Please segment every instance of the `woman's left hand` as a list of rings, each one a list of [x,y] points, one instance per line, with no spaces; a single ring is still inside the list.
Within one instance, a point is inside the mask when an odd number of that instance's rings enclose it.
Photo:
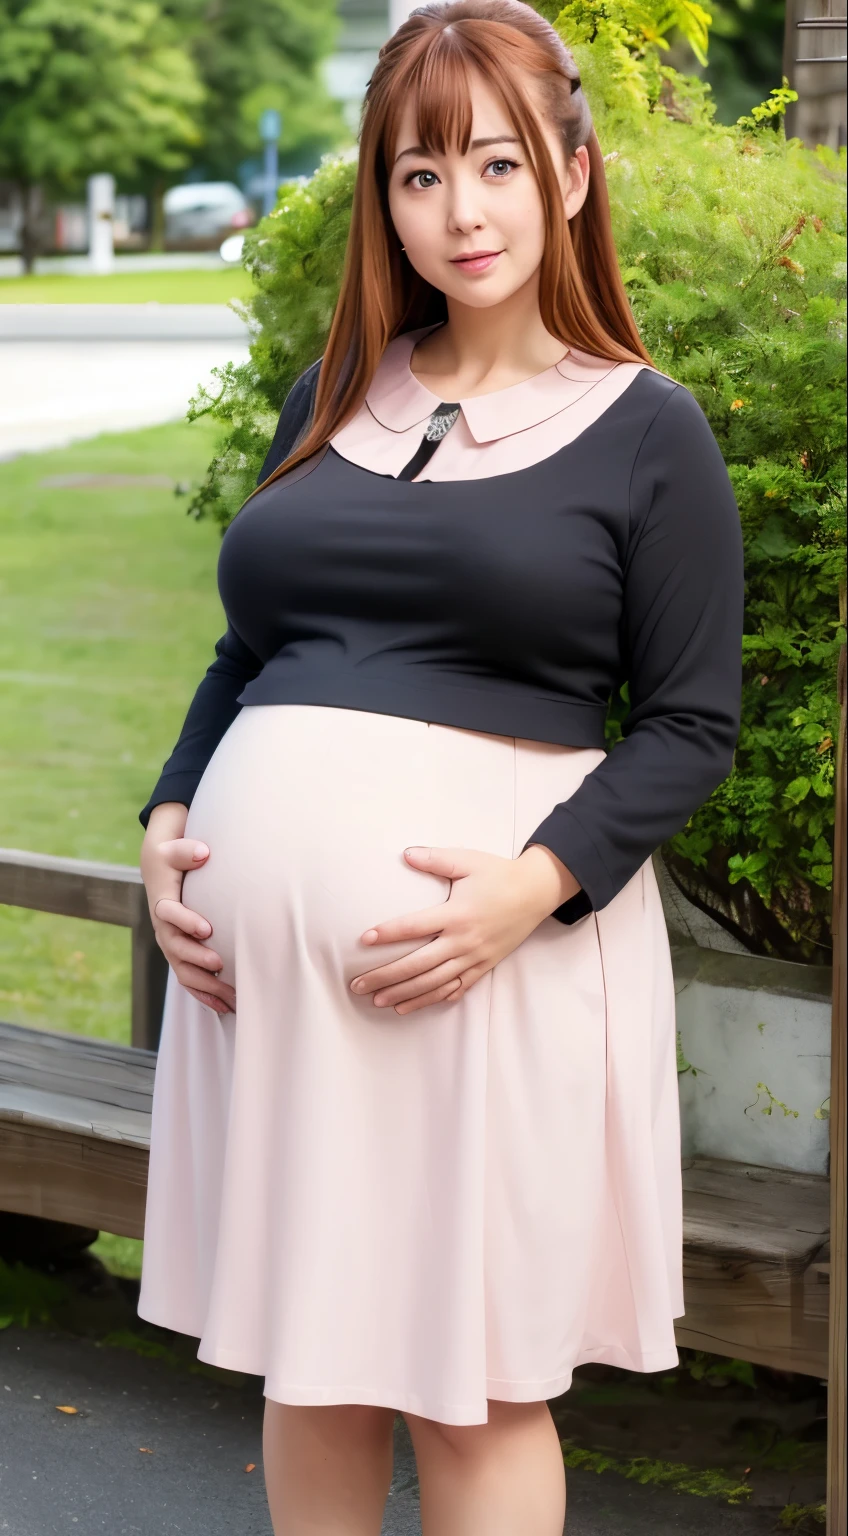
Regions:
[[[405,860],[413,867],[452,880],[451,892],[445,902],[375,926],[360,937],[365,945],[433,938],[401,959],[361,974],[350,983],[351,991],[358,995],[373,993],[375,1006],[393,1006],[402,1015],[441,1001],[455,1001],[515,948],[559,905],[580,890],[579,884],[557,857],[543,845],[533,844],[516,859],[460,848],[413,848],[405,850]]]

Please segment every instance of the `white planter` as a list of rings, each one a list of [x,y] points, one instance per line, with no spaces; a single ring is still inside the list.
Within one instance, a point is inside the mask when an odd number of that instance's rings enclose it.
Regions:
[[[828,1173],[831,1021],[831,969],[672,943],[681,1065],[679,1080],[684,1156],[707,1156],[808,1173]]]

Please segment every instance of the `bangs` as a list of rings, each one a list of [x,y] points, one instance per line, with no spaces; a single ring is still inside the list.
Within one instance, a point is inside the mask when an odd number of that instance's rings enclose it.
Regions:
[[[525,115],[519,87],[511,86],[486,51],[475,48],[468,38],[447,29],[440,31],[404,74],[402,88],[393,90],[385,121],[385,157],[387,170],[394,163],[403,108],[411,95],[417,106],[416,141],[425,153],[445,155],[451,148],[464,155],[471,141],[473,114],[471,91],[472,73],[478,73],[501,102],[508,122],[527,148]]]

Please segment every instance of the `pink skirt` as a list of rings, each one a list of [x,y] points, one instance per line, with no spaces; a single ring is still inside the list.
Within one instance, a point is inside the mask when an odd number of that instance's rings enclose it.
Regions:
[[[370,1403],[456,1425],[487,1422],[487,1400],[545,1401],[568,1389],[574,1366],[591,1360],[646,1372],[677,1363],[673,1318],[683,1315],[680,1151],[673,980],[664,914],[650,860],[607,907],[566,927],[551,916],[461,999],[402,1016],[348,991],[354,975],[416,947],[408,943],[365,947],[358,938],[370,925],[447,899],[449,881],[408,867],[406,846],[469,847],[512,858],[555,804],[569,797],[605,754],[337,707],[265,705],[243,708],[217,747],[190,807],[186,832],[211,847],[207,864],[185,875],[182,899],[210,920],[225,979],[237,989],[237,1013],[218,1017],[169,976],[154,1094],[140,1316],[198,1338],[201,1361],[264,1377],[265,1396],[288,1405]]]

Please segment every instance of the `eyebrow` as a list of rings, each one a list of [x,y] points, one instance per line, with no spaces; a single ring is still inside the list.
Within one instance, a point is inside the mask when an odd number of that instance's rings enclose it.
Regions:
[[[502,135],[489,137],[479,138],[472,141],[469,147],[472,150],[493,145],[507,143],[518,143],[522,141],[516,136]],[[400,152],[396,157],[395,163],[406,156],[415,155],[426,156],[430,152],[420,145],[414,145]]]

